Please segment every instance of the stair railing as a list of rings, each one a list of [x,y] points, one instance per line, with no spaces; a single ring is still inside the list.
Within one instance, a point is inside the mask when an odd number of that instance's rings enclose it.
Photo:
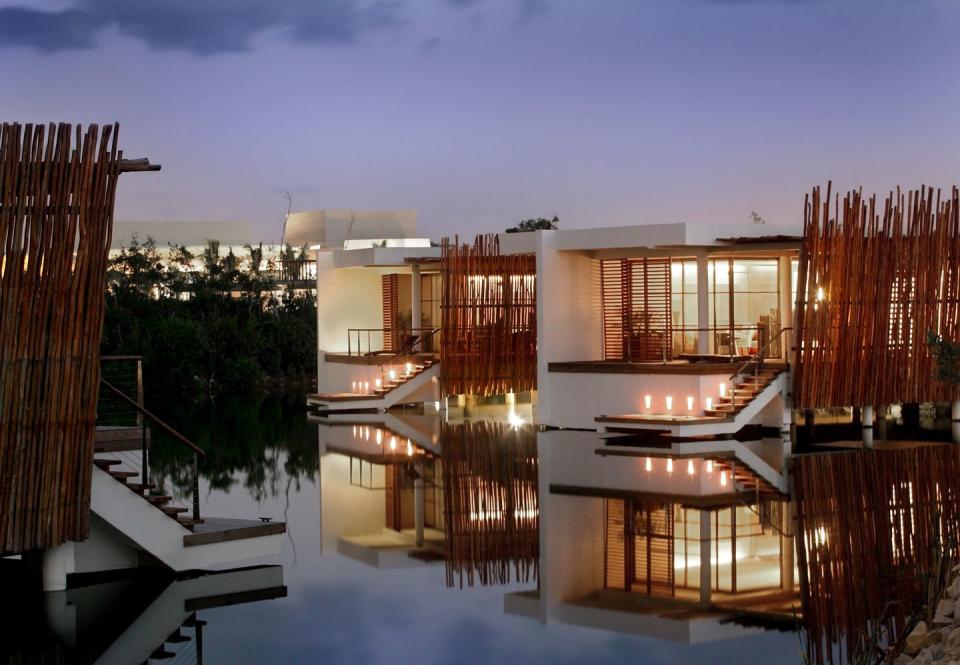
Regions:
[[[738,380],[752,368],[755,381],[759,382],[759,372],[762,367],[768,351],[787,331],[793,330],[792,326],[780,329],[776,335],[774,336],[747,361],[738,368],[729,378],[731,389],[730,395],[734,408],[736,405],[736,385]]]
[[[381,387],[385,386],[387,381],[387,374],[390,370],[385,370],[385,367],[393,364],[402,357],[408,357],[416,353],[416,348],[422,348],[424,342],[440,331],[438,327],[437,329],[432,329],[427,332],[416,335],[397,353],[384,359],[379,361]],[[404,360],[405,363],[410,361]]]
[[[195,524],[201,522],[199,503],[199,459],[206,456],[205,452],[199,447],[128,395],[101,377],[101,382],[105,387],[134,408],[146,420],[148,420],[172,437],[182,445],[189,449],[193,453],[192,472],[192,518]],[[144,485],[148,485],[148,465],[146,439],[144,435],[142,451],[142,476]]]

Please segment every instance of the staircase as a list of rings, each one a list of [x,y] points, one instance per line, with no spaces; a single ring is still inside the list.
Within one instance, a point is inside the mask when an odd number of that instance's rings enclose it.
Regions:
[[[728,395],[717,398],[713,409],[703,411],[705,415],[711,417],[721,417],[732,418],[741,412],[777,378],[785,370],[778,368],[769,368],[765,367],[760,369],[754,374],[743,377],[733,384],[732,389]]]
[[[94,465],[140,497],[150,505],[185,528],[191,529],[201,521],[198,516],[187,515],[191,510],[174,502],[173,491],[168,494],[158,492],[155,484],[150,482],[144,483],[142,470],[133,470],[127,467],[122,459],[101,456],[94,459]]]
[[[439,376],[440,363],[429,359],[418,359],[414,362],[399,365],[399,369],[386,370],[381,373],[380,385],[368,393],[320,393],[307,396],[307,406],[328,411],[369,410],[383,410],[406,401],[434,401],[439,399],[439,389],[431,389],[430,383]]]

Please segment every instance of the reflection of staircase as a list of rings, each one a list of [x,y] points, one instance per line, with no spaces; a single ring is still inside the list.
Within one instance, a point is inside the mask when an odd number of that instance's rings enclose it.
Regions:
[[[122,459],[101,458],[94,458],[94,464],[100,469],[104,471],[162,513],[175,520],[184,527],[191,528],[194,524],[193,518],[183,514],[189,512],[188,508],[173,504],[173,496],[155,493],[155,483],[142,483],[142,472],[120,468],[124,464]],[[138,479],[140,482],[131,482]]]
[[[714,462],[715,470],[721,473],[727,473],[734,490],[739,493],[758,493],[765,496],[773,495],[782,497],[784,492],[740,459],[734,458],[721,458]]]
[[[207,622],[197,618],[196,613],[193,613],[153,651],[144,663],[146,665],[154,661],[162,661],[176,658],[178,662],[201,662],[197,649],[202,642],[201,633]],[[190,630],[190,635],[183,634],[183,629]]]
[[[713,417],[734,417],[745,408],[772,383],[783,370],[776,368],[762,368],[754,375],[744,377],[734,384],[732,390],[726,396],[717,398],[713,409],[704,411],[705,415]]]
[[[422,359],[410,364],[409,374],[405,365],[399,365],[397,369],[384,372],[380,387],[375,389],[370,393],[321,393],[309,395],[307,399],[307,406],[332,411],[385,409],[408,400],[415,401],[428,401],[423,393],[439,375],[440,363],[427,359]],[[439,391],[434,391],[437,395],[431,395],[429,399],[436,399]]]

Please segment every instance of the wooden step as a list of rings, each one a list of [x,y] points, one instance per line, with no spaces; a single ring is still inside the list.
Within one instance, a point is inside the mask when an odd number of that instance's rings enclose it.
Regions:
[[[142,493],[151,489],[155,489],[155,484],[151,483],[144,484],[140,483],[128,483],[128,487],[135,492]]]
[[[110,467],[117,465],[122,464],[122,460],[114,459],[101,459],[95,458],[94,463],[97,467],[103,470],[109,470]]]
[[[116,471],[109,471],[109,475],[110,475],[116,479],[125,482],[127,478],[137,477],[140,476],[140,472],[132,471],[118,470]]]
[[[173,658],[176,654],[172,652],[167,651],[161,646],[152,652],[149,659],[164,660]]]
[[[182,513],[188,512],[187,508],[176,506],[167,505],[159,507],[161,511],[170,516],[175,517]]]
[[[160,495],[148,495],[144,497],[144,498],[151,503],[159,506],[167,503],[172,500],[172,496]]]
[[[184,635],[178,630],[170,635],[165,641],[165,643],[177,644],[189,642],[190,638]]]

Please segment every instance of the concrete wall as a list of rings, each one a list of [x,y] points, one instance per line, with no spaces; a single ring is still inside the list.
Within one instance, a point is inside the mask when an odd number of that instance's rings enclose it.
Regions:
[[[383,491],[374,491],[351,485],[350,476],[349,458],[343,455],[333,453],[323,454],[327,427],[319,426],[321,441],[320,480],[322,548],[324,553],[335,553],[337,548],[337,540],[342,537],[378,534],[385,528],[385,495]],[[379,471],[382,475],[382,466]]]
[[[336,269],[333,264],[335,256],[331,253],[319,251],[317,257],[318,350],[345,354],[348,349],[347,332],[349,328],[383,328],[381,270],[364,268],[346,269]],[[382,347],[382,335],[373,334],[371,344],[376,348]],[[365,351],[366,341],[365,337],[363,341]]]
[[[729,390],[729,375],[725,373],[705,375],[652,374],[603,374],[548,372],[544,369],[540,385],[539,413],[543,423],[551,426],[575,428],[596,428],[595,418],[600,415],[647,414],[702,415],[706,397],[718,400],[720,383],[725,383]],[[673,397],[673,411],[666,411],[665,398],[668,394]],[[687,396],[695,398],[693,411],[687,410]],[[651,395],[651,409],[644,408],[644,395]]]

